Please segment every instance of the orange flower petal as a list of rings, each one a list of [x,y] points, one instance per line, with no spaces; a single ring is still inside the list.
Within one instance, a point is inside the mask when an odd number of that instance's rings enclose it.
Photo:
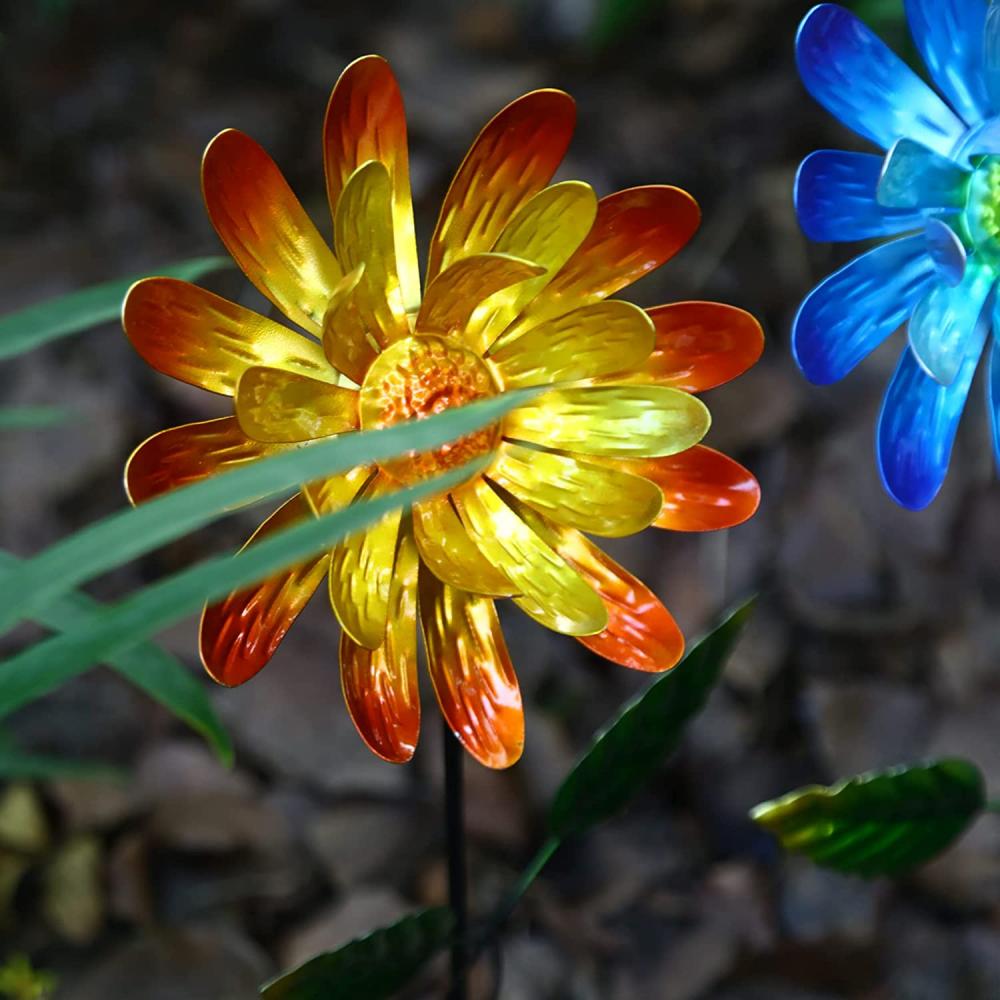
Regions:
[[[336,217],[337,204],[347,180],[356,169],[369,160],[380,161],[387,169],[391,178],[393,230],[396,262],[405,308],[414,312],[420,305],[420,287],[411,192],[408,168],[407,130],[403,99],[397,82],[387,62],[381,56],[369,55],[357,59],[345,69],[331,93],[324,122],[324,162],[328,197],[332,215]]]
[[[428,283],[440,272],[462,257],[490,250],[508,221],[529,198],[548,184],[562,160],[575,127],[576,111],[572,98],[558,90],[539,90],[520,97],[502,110],[488,123],[474,142],[455,176],[445,197],[430,247],[427,275]]]
[[[684,637],[670,613],[648,587],[614,561],[578,531],[554,526],[532,512],[519,507],[529,524],[571,564],[600,595],[608,611],[608,626],[600,634],[578,638],[580,642],[597,654],[622,666],[646,672],[664,672],[679,663],[684,651]]]
[[[293,193],[276,165],[260,145],[238,130],[224,130],[209,143],[202,160],[202,188],[208,214],[220,238],[251,282],[291,320],[316,335],[320,334],[331,291],[343,275],[336,259]]]
[[[656,307],[647,311],[656,329],[656,344],[652,355],[642,364],[629,371],[601,380],[633,384],[657,384],[694,392],[705,391],[722,385],[745,372],[759,360],[764,346],[763,330],[755,318],[743,310],[719,303],[703,302],[685,302]]]
[[[310,440],[356,429],[358,424],[358,392],[277,368],[255,366],[247,369],[239,380],[235,403],[237,416],[241,429],[254,440],[272,442],[293,442]]]
[[[540,324],[512,341],[505,341],[489,357],[498,367],[506,387],[546,385],[555,382],[588,379],[642,365],[649,357],[654,345],[653,323],[642,309],[628,302],[615,300],[590,304]]]
[[[487,767],[504,768],[513,765],[522,755],[524,740],[524,721],[521,694],[492,600],[444,585],[424,567],[419,578],[419,607],[430,674],[441,710],[448,724],[470,754]]]
[[[616,462],[616,466],[654,482],[663,491],[664,505],[654,523],[657,527],[684,532],[710,531],[733,527],[743,523],[755,514],[760,502],[760,488],[754,476],[740,464],[718,451],[699,445],[679,454],[667,457]]]
[[[252,440],[243,433],[234,417],[225,417],[171,428],[153,435],[138,446],[127,461],[125,472],[125,488],[130,501],[136,504],[170,490],[195,482],[208,476],[286,449],[287,445],[267,444]]]
[[[418,741],[420,725],[420,707],[417,668],[417,637],[416,633],[418,556],[412,537],[402,536],[397,554],[391,587],[389,612],[384,641],[376,650],[370,650],[355,643],[346,632],[341,634],[340,653],[341,684],[350,716],[366,744],[382,759],[395,763],[404,763],[412,758]]]
[[[392,224],[392,194],[389,173],[384,165],[376,161],[368,161],[351,174],[338,200],[335,223],[335,244],[339,261],[346,271],[364,266],[351,296],[352,306],[356,309],[366,333],[382,346],[408,335],[410,331],[397,272]]]
[[[219,683],[228,686],[239,685],[250,679],[268,663],[288,630],[310,599],[326,573],[329,556],[325,553],[285,570],[255,585],[232,594],[220,602],[206,606],[202,614],[199,643],[201,659],[209,675]],[[251,537],[243,548],[314,515],[299,494],[289,500],[266,520]]]
[[[362,382],[368,369],[378,355],[373,341],[368,338],[367,329],[360,306],[363,294],[359,295],[357,290],[365,271],[364,264],[359,264],[340,281],[331,294],[330,303],[324,318],[322,338],[323,350],[330,364],[339,371],[344,373],[359,386]]]
[[[238,378],[250,365],[271,365],[327,381],[336,381],[336,375],[315,342],[258,314],[192,284],[168,277],[151,277],[135,283],[125,297],[122,316],[125,333],[142,358],[155,369],[179,380],[222,394],[233,395]]]
[[[593,227],[585,240],[563,268],[502,337],[502,341],[511,340],[542,321],[562,314],[581,305],[608,297],[664,264],[688,242],[698,227],[700,216],[698,205],[690,195],[678,188],[667,186],[645,186],[624,190],[601,199]]]
[[[484,480],[480,479],[452,494],[457,509],[473,540],[485,557],[511,581],[519,595],[513,599],[527,614],[547,627],[563,634],[578,635],[596,634],[606,628],[607,616],[602,600],[576,571],[569,566]]]
[[[345,632],[358,644],[373,651],[383,644],[389,615],[393,570],[402,513],[397,509],[372,526],[339,542],[334,549],[330,565],[329,594],[332,607]],[[359,495],[359,499],[370,499],[392,489],[391,483],[380,475],[368,483]]]
[[[663,498],[659,488],[648,480],[605,465],[591,463],[569,456],[503,442],[488,473],[489,478],[521,500],[556,522],[598,535],[620,537],[636,533],[649,526],[662,508]]]
[[[499,254],[484,253],[468,256],[450,266],[430,283],[415,324],[416,332],[457,336],[472,347],[467,335],[470,329],[474,332],[477,327],[474,317],[478,307],[482,306],[494,293],[527,281],[544,273],[544,268],[527,261]]]
[[[578,248],[589,232],[596,217],[598,199],[590,185],[577,181],[566,181],[541,190],[524,204],[502,231],[491,251],[533,262],[545,268],[544,274],[494,294],[476,313],[474,319],[475,327],[469,329],[466,338],[471,347],[483,353],[523,309],[549,282]]]
[[[423,562],[442,582],[471,592],[491,596],[510,596],[516,591],[509,580],[486,559],[472,540],[465,526],[458,516],[448,496],[439,496],[415,505],[413,512],[413,526],[416,542]]]

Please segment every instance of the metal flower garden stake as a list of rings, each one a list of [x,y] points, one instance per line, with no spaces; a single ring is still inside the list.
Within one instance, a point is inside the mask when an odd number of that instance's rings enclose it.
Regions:
[[[761,328],[751,316],[730,306],[692,301],[647,310],[609,297],[664,263],[686,244],[700,220],[696,202],[678,188],[647,185],[598,198],[585,182],[550,183],[574,131],[575,107],[569,95],[552,89],[528,93],[499,112],[479,134],[450,185],[431,241],[423,286],[418,271],[403,103],[397,83],[385,60],[370,55],[348,66],[331,94],[323,132],[324,165],[333,227],[333,248],[324,240],[264,150],[242,132],[225,130],[208,145],[201,170],[206,209],[220,237],[245,274],[293,325],[276,322],[183,281],[153,277],[133,285],[123,307],[124,330],[150,365],[176,378],[234,398],[234,416],[165,430],[141,444],[127,463],[126,487],[133,502],[316,438],[390,426],[525,386],[544,390],[494,425],[440,449],[309,483],[267,519],[248,544],[299,520],[328,513],[483,457],[488,467],[455,490],[391,516],[326,553],[204,609],[199,640],[205,668],[222,685],[242,684],[264,667],[316,588],[325,582],[340,629],[341,686],[350,716],[364,742],[383,759],[400,764],[413,757],[420,730],[416,628],[422,628],[428,671],[444,721],[452,902],[460,923],[454,959],[455,996],[462,996],[464,888],[459,742],[481,765],[504,769],[519,760],[525,737],[521,695],[495,610],[495,599],[508,598],[531,618],[623,666],[646,672],[669,671],[684,653],[681,631],[657,596],[586,537],[630,535],[651,525],[681,531],[719,530],[745,521],[756,510],[760,492],[752,475],[728,457],[699,444],[711,421],[696,393],[724,383],[753,365],[762,350]]]
[[[836,4],[819,4],[802,21],[797,44],[800,75],[811,94],[846,125],[885,151],[883,155],[822,150],[804,160],[796,182],[796,206],[805,235],[819,241],[851,241],[895,237],[857,258],[817,287],[803,303],[793,326],[793,349],[800,368],[811,381],[827,385],[845,376],[904,322],[909,340],[885,396],[877,431],[877,460],[885,488],[898,503],[912,509],[923,509],[935,498],[946,476],[955,435],[977,367],[986,353],[988,406],[996,459],[1000,463],[1000,345],[986,346],[997,321],[997,286],[1000,265],[1000,3],[983,0],[906,0],[906,11],[914,39],[942,99],[850,12]]]

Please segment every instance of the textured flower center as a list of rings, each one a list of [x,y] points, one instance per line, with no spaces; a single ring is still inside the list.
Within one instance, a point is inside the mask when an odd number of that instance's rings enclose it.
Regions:
[[[970,181],[965,218],[972,244],[978,251],[987,253],[993,262],[1000,261],[1000,156],[991,155],[983,158],[974,171]]]
[[[412,336],[396,342],[380,354],[368,370],[360,391],[360,418],[363,429],[385,428],[406,420],[423,418],[494,395],[497,387],[485,363],[474,353],[436,336]],[[499,425],[492,425],[435,450],[380,464],[382,469],[399,482],[408,483],[460,466],[494,449],[499,436]]]

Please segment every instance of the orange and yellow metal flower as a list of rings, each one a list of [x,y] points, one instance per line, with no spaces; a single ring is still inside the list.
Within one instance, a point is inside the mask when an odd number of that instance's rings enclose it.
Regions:
[[[410,759],[418,740],[417,620],[422,627],[430,675],[442,713],[468,751],[488,767],[506,767],[520,758],[524,739],[522,700],[495,610],[495,598],[509,598],[532,618],[617,663],[643,671],[666,671],[680,659],[684,639],[669,612],[648,588],[609,558],[585,536],[626,536],[650,525],[690,532],[735,526],[753,514],[760,498],[755,478],[728,457],[699,445],[711,418],[696,393],[728,381],[755,363],[762,349],[762,329],[746,312],[716,303],[686,302],[646,310],[608,297],[661,265],[683,247],[698,226],[699,210],[689,194],[670,186],[635,187],[598,200],[590,186],[574,180],[550,185],[575,128],[575,103],[559,90],[532,91],[506,107],[480,133],[451,183],[431,243],[423,293],[418,272],[403,103],[397,82],[385,60],[371,55],[349,65],[332,91],[324,126],[324,164],[336,249],[330,249],[263,148],[238,130],[221,132],[205,151],[201,177],[208,214],[220,237],[249,279],[305,335],[192,285],[160,276],[136,283],[124,302],[123,325],[136,350],[158,371],[235,399],[235,415],[165,430],[139,445],[126,467],[126,487],[133,502],[310,439],[395,424],[518,387],[554,386],[492,427],[432,453],[363,468],[308,485],[267,519],[251,539],[492,453],[487,471],[450,493],[391,516],[326,553],[206,608],[201,622],[201,656],[210,675],[225,685],[241,684],[260,671],[323,579],[341,628],[341,681],[350,715],[369,748],[390,762]]]

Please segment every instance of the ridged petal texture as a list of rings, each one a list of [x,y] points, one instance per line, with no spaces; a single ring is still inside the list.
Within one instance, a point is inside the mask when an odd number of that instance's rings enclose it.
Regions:
[[[241,429],[249,436],[259,441],[276,442],[305,441],[357,429],[359,423],[357,392],[278,368],[250,367],[240,377],[236,398],[236,410]]]
[[[800,76],[813,97],[844,124],[886,150],[900,138],[908,137],[946,156],[964,133],[964,124],[920,78],[852,13],[839,5],[826,3],[815,7],[801,23],[797,41],[797,54]]]
[[[207,671],[217,682],[229,686],[239,685],[250,679],[268,663],[280,643],[327,573],[329,555],[324,553],[270,577],[258,584],[232,594],[222,601],[206,606],[201,619],[199,644],[202,661]],[[267,519],[249,539],[248,546],[314,515],[300,494],[296,495]]]
[[[138,503],[170,490],[195,482],[206,477],[280,451],[287,446],[263,443],[248,438],[240,428],[235,417],[226,417],[170,428],[153,435],[137,447],[128,460],[125,472],[125,486],[131,503]]]
[[[488,767],[503,768],[511,766],[520,758],[524,743],[524,723],[521,694],[492,600],[448,586],[423,568],[420,574],[420,614],[430,673],[442,714],[463,745],[475,758]]]
[[[946,208],[957,209],[964,205],[966,198],[966,182],[970,173],[961,168],[952,160],[912,140],[904,138],[895,143],[886,156],[877,190],[877,198],[881,205],[894,209]]]
[[[343,275],[338,262],[267,153],[253,140],[237,130],[226,130],[214,138],[205,151],[202,166],[202,186],[207,212],[222,242],[253,284],[292,321],[319,335],[331,291]]]
[[[233,395],[239,378],[249,367],[257,365],[276,366],[314,379],[335,382],[337,376],[315,342],[271,320],[189,283],[168,277],[152,277],[138,282],[129,290],[123,305],[123,325],[127,336],[140,355],[155,369],[178,380],[221,394]]]
[[[526,201],[548,184],[563,158],[576,123],[575,103],[567,94],[556,90],[538,90],[517,99],[498,113],[477,137],[456,174],[444,199],[436,229],[431,240],[427,274],[428,284],[443,270],[462,257],[491,250],[497,238],[511,218]]]
[[[407,131],[403,99],[397,82],[386,61],[379,56],[369,55],[356,60],[345,69],[331,94],[324,123],[324,162],[329,203],[334,217],[340,196],[350,176],[367,161],[373,160],[385,165],[391,181],[392,223],[396,265],[405,309],[416,310],[420,301],[420,285],[408,164]]]
[[[417,614],[417,581],[419,560],[412,536],[404,534],[401,538],[395,560],[389,594],[389,610],[384,640],[374,651],[358,644],[345,632],[341,634],[340,663],[342,688],[351,718],[365,742],[378,756],[392,763],[403,763],[412,758],[418,741],[420,725],[416,622]]]

